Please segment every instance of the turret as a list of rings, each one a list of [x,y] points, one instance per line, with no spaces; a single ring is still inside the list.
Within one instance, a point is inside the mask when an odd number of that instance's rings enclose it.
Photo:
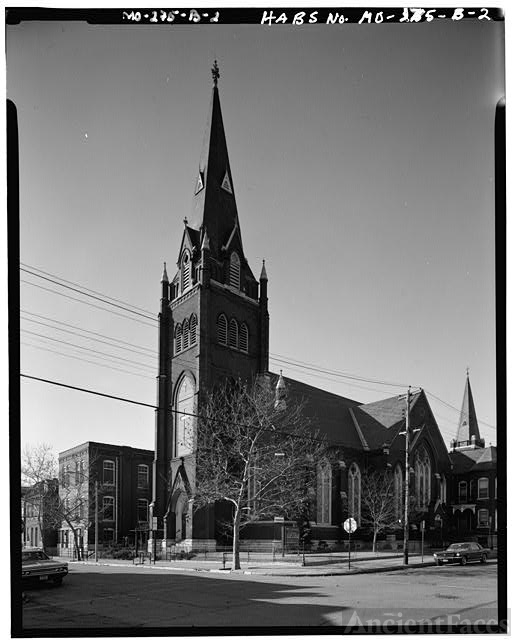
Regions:
[[[260,334],[259,365],[258,369],[260,373],[267,373],[269,366],[269,319],[268,306],[267,289],[268,279],[265,267],[265,260],[263,260],[260,278],[260,295],[259,299],[260,315]]]

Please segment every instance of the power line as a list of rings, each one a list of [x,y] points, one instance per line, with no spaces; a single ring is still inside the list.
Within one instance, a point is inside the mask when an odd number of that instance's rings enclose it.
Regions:
[[[299,366],[306,369],[326,373],[340,377],[365,382],[404,389],[408,387],[408,384],[403,384],[383,381],[334,370],[322,368],[318,365],[316,365],[302,361],[291,359],[292,358],[286,359],[285,356],[279,356],[279,354],[275,354],[271,359],[287,364],[299,363],[295,366]]]
[[[72,290],[82,295],[88,296],[107,304],[111,305],[152,320],[156,323],[158,322],[157,318],[151,316],[151,313],[141,308],[124,301],[93,290],[40,269],[21,262],[30,269],[21,268],[21,270],[54,283]],[[270,359],[276,362],[284,364],[291,367],[321,374],[327,374],[340,378],[364,382],[371,384],[392,387],[404,388],[408,386],[406,383],[402,384],[398,383],[379,380],[333,369],[325,368],[315,364],[276,354],[270,353]],[[139,320],[87,302],[67,295],[62,293],[22,279],[21,282],[25,283],[87,305],[139,323],[148,326],[154,326]],[[454,411],[459,412],[457,408],[444,401],[433,394],[429,393],[429,395]],[[370,391],[377,392],[377,390],[357,385],[346,383],[346,385]],[[480,424],[495,431],[495,427],[484,421],[480,420]],[[52,278],[57,278],[62,281],[75,286],[66,286]],[[45,277],[28,269],[35,270],[53,277]],[[122,304],[114,304],[102,298],[107,298]],[[132,307],[145,313],[138,313],[126,307]],[[96,295],[91,295],[82,291],[77,286]],[[337,381],[326,377],[324,379],[335,382]],[[316,375],[315,377],[323,378],[323,375]],[[61,321],[54,320],[56,323]],[[79,330],[86,331],[84,328]],[[177,361],[178,357],[173,359]],[[313,376],[313,373],[308,374]]]
[[[154,358],[158,354],[152,355],[148,353],[144,353],[138,350],[123,346],[114,344],[105,340],[100,340],[102,339],[86,336],[85,336],[75,331],[54,326],[50,324],[28,318],[21,318],[26,321],[30,322],[49,328],[77,336],[81,338],[107,345],[114,348],[121,349],[135,353],[142,356],[150,358]],[[103,336],[109,339],[112,339],[107,336]]]
[[[81,291],[75,287],[63,283],[56,280],[31,271],[24,268],[20,268],[21,271],[37,277],[80,294],[91,298],[106,304],[108,304],[126,311],[143,317],[151,320],[155,320],[154,317],[126,307],[103,298],[86,292],[87,291]]]
[[[144,368],[153,371],[153,367],[146,364],[142,363],[129,359],[124,358],[115,354],[110,354],[86,347],[81,346],[76,344],[50,337],[43,334],[22,329],[20,333],[24,333],[46,339],[55,342],[69,346],[73,348],[82,350],[98,354],[102,356],[106,356],[114,360],[118,360]]]
[[[77,360],[115,371],[124,373],[138,377],[150,379],[154,380],[155,378],[152,376],[146,375],[142,373],[136,373],[132,371],[128,371],[117,367],[114,367],[91,360],[74,355],[61,352],[60,351],[21,341],[20,344],[33,348],[40,350],[49,352],[65,357]]]
[[[441,399],[432,393],[426,391],[426,393],[439,402],[458,413],[462,414],[466,417],[469,417],[469,413],[458,409],[452,405]],[[495,431],[496,427],[482,420],[478,420],[479,424],[482,424]]]
[[[85,329],[81,327],[52,318],[39,314],[28,311],[24,309],[20,309],[21,312],[26,314],[46,320],[58,324],[68,327],[76,329],[83,332],[102,337],[106,338],[110,340],[142,350],[147,351],[155,355],[158,355],[158,352],[154,349],[149,348],[141,345],[135,345],[126,341],[121,340],[101,333],[90,330]]]
[[[299,434],[295,434],[274,428],[266,428],[259,425],[251,425],[228,421],[205,416],[196,413],[177,410],[169,407],[163,410],[173,414],[198,418],[210,422],[219,422],[249,430],[250,429],[257,430],[274,434],[279,434],[298,439],[302,439],[323,444],[327,441],[316,438],[307,438]],[[41,382],[106,398],[120,401],[157,410],[162,409],[155,405],[138,401],[123,397],[96,391],[43,378],[20,373],[21,377]],[[344,445],[345,443],[339,441],[328,445],[331,447]],[[346,444],[346,446],[354,448],[354,445]]]
[[[151,316],[152,312],[127,302],[119,299],[86,287],[77,283],[70,281],[59,276],[48,272],[42,269],[33,266],[26,263],[20,262],[21,265],[30,269],[34,271],[39,271],[39,272],[51,277],[56,278],[61,281],[97,295],[133,308],[138,310]]]
[[[55,294],[60,296],[92,307],[115,315],[138,323],[156,329],[155,325],[152,325],[137,318],[133,318],[104,307],[82,300],[54,290],[32,282],[26,280],[20,279],[20,282],[24,283]],[[156,324],[159,320],[154,319]]]

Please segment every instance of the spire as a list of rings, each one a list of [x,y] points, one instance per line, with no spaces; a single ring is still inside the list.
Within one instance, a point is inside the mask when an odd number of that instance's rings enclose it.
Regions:
[[[282,374],[282,370],[280,370],[280,375],[277,382],[275,389],[275,400],[274,407],[278,410],[282,410],[286,408],[286,385]]]
[[[455,442],[460,443],[466,442],[470,445],[474,443],[478,446],[483,446],[483,441],[481,438],[470,384],[468,367],[467,372],[463,400],[458,429]]]
[[[265,267],[265,258],[262,262],[262,267],[260,276],[260,280],[268,280],[268,279]]]
[[[216,60],[212,69],[213,85],[206,130],[204,137],[190,220],[187,224],[198,231],[202,225],[209,230],[210,247],[213,257],[220,257],[221,247],[227,242],[234,230],[239,233],[237,226],[238,216],[233,187],[233,183],[229,159],[219,96],[218,83],[220,75]]]
[[[162,275],[161,282],[166,283],[168,283],[169,282],[166,268],[166,262],[164,262],[163,274]]]
[[[204,251],[210,251],[210,244],[208,236],[207,231],[205,230],[201,246],[201,250]]]

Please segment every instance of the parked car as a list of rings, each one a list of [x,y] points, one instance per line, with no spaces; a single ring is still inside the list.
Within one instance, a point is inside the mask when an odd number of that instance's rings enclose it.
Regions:
[[[461,542],[451,544],[445,551],[433,553],[433,555],[437,565],[441,565],[444,563],[457,563],[464,565],[471,561],[479,561],[483,563],[487,561],[488,555],[490,550],[482,546],[476,542]]]
[[[47,581],[59,586],[68,572],[68,564],[64,562],[52,560],[42,549],[22,549],[22,583],[42,582]]]

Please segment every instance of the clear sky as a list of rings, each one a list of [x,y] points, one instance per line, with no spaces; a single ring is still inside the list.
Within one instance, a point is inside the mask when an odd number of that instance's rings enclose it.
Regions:
[[[446,443],[455,436],[468,366],[481,433],[487,443],[496,442],[495,371],[494,190],[493,132],[495,105],[504,92],[504,23],[439,21],[419,24],[266,26],[93,26],[83,23],[25,23],[7,28],[7,94],[17,104],[20,130],[20,257],[25,269],[33,267],[143,309],[148,316],[158,314],[163,260],[172,278],[185,218],[190,212],[211,89],[211,65],[217,57],[221,74],[219,88],[245,253],[257,278],[264,257],[269,278],[271,370],[365,403],[405,391],[408,384],[425,388]],[[21,372],[147,403],[155,403],[157,324],[110,306],[110,312],[89,306],[98,302],[21,271]],[[57,452],[91,439],[152,449],[154,445],[154,411],[22,378],[22,443],[49,442]],[[319,372],[319,368],[402,386],[390,386]],[[113,347],[110,338],[124,341],[122,349]],[[91,303],[77,302],[41,287]],[[289,364],[293,358],[311,369]]]

